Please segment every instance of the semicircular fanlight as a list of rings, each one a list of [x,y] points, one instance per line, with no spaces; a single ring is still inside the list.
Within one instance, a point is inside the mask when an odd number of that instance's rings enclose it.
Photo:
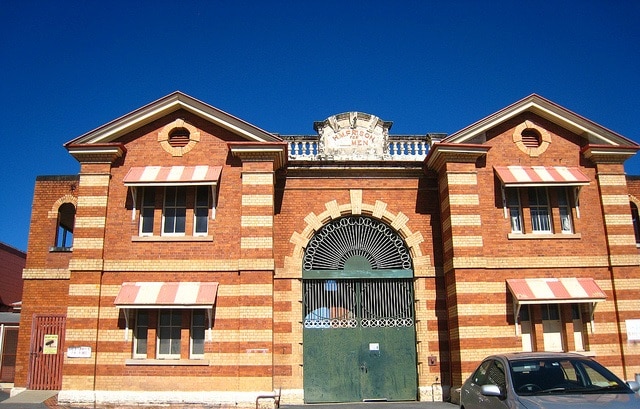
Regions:
[[[406,246],[401,237],[387,225],[375,219],[363,216],[349,216],[332,221],[317,232],[309,242],[305,250],[303,265],[304,271],[317,270],[343,270],[347,266],[359,265],[368,267],[373,270],[388,269],[399,269],[406,270],[411,269],[411,259]]]

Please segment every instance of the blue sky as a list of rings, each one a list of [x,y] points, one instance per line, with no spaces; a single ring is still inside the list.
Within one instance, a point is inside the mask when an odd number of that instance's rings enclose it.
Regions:
[[[174,91],[179,90],[268,131],[284,134],[313,134],[313,122],[338,113],[355,110],[370,113],[393,122],[392,133],[425,134],[429,132],[452,133],[534,92],[633,140],[640,142],[639,121],[640,95],[640,1],[553,1],[529,2],[507,1],[254,1],[19,1],[4,1],[0,10],[0,87],[4,96],[0,103],[0,134],[4,156],[1,164],[0,241],[26,251],[34,182],[37,175],[77,174],[79,165],[62,147],[64,143]],[[640,158],[634,158],[626,164],[627,173],[640,175]]]

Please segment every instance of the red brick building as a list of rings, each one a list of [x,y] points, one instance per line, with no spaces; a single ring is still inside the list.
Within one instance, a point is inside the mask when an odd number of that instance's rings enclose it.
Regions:
[[[104,403],[205,402],[249,406],[263,392],[281,388],[283,403],[377,400],[441,400],[470,373],[481,358],[495,351],[548,350],[578,351],[593,356],[627,380],[640,370],[640,347],[636,342],[639,304],[640,262],[630,203],[637,203],[640,186],[626,178],[622,164],[640,149],[640,145],[534,94],[453,134],[391,135],[391,123],[369,114],[348,112],[314,123],[315,135],[285,136],[269,133],[178,91],[81,136],[64,145],[80,164],[80,175],[37,178],[24,287],[22,328],[17,369],[16,388],[60,389],[59,401]]]
[[[26,253],[20,250],[0,242],[0,383],[12,383],[14,379],[14,374],[17,346],[20,316],[20,303],[22,295],[22,272],[25,265],[26,257]]]
[[[22,271],[25,266],[26,252],[22,251],[3,243],[0,243],[0,312],[11,311],[14,303],[21,301],[22,293]]]

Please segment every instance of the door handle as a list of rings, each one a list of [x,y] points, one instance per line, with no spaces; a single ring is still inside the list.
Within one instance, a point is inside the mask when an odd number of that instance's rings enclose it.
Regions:
[[[365,362],[361,364],[360,367],[361,372],[368,373],[368,368],[366,364],[366,362]]]

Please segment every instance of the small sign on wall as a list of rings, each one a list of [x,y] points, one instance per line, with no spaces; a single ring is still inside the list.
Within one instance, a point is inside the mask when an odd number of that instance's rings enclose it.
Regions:
[[[42,353],[45,354],[57,354],[58,350],[58,335],[56,334],[45,334],[44,336]]]
[[[627,340],[630,342],[640,342],[640,319],[633,319],[629,320],[626,320]]]
[[[90,358],[91,356],[91,347],[85,346],[80,346],[78,347],[69,347],[67,351],[67,357],[70,358]]]

